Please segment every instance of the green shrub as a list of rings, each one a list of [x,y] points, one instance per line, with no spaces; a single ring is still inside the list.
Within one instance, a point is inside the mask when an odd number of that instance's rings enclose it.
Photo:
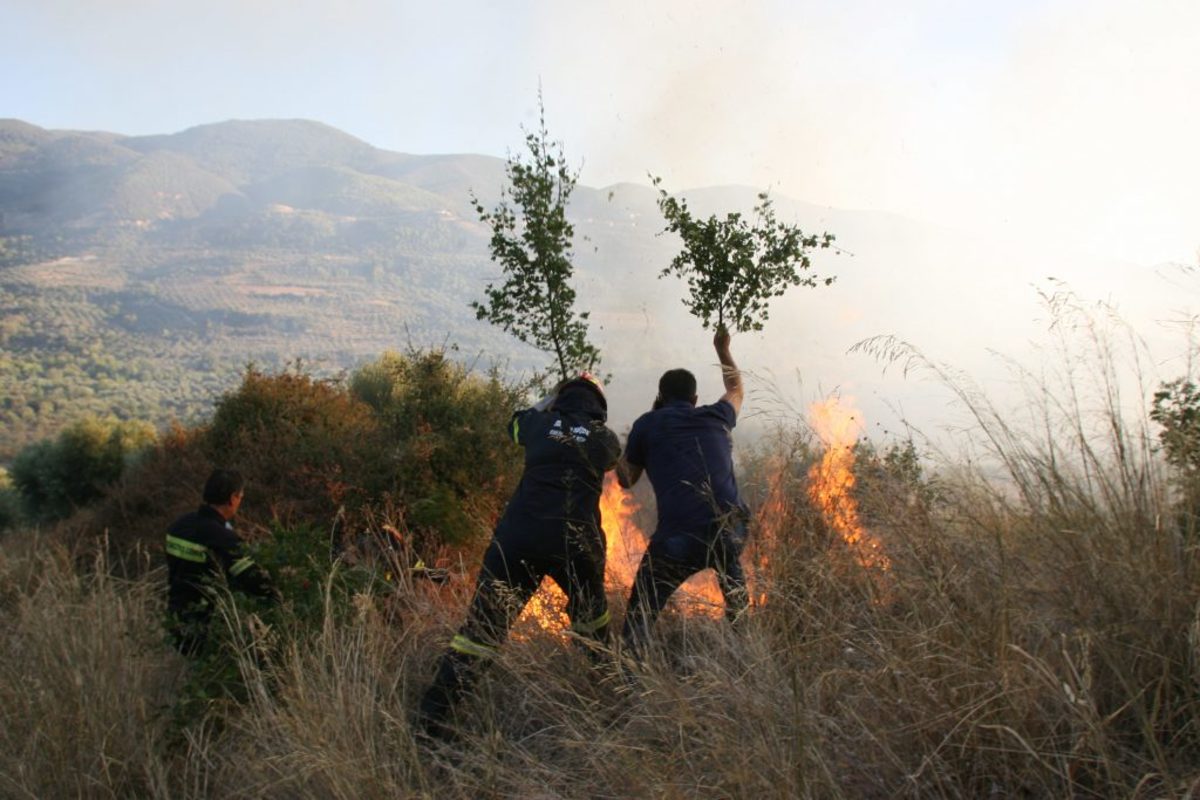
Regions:
[[[920,455],[912,441],[892,442],[879,448],[867,439],[861,439],[854,447],[855,498],[868,524],[877,519],[897,520],[898,518],[927,513],[930,506],[937,498],[936,482],[926,474]]]
[[[522,389],[502,382],[494,370],[485,378],[448,359],[442,350],[404,354],[390,352],[356,370],[350,381],[351,393],[376,411],[387,434],[389,480],[406,512],[407,523],[422,537],[453,544],[488,532],[520,473],[520,451],[509,442],[505,430],[512,412],[521,405]]]
[[[239,387],[220,398],[211,423],[201,442],[210,463],[240,470],[248,482],[247,500],[250,516],[285,519],[298,515],[303,518],[330,519],[343,504],[359,505],[381,488],[374,467],[378,462],[381,443],[377,421],[370,407],[349,394],[338,380],[318,379],[296,367],[270,376],[250,366]]]
[[[108,487],[120,477],[128,465],[138,458],[155,440],[154,430],[148,423],[137,421],[119,421],[113,418],[85,417],[62,431],[56,439],[38,442],[25,448],[19,453],[12,466],[12,480],[21,495],[25,508],[35,520],[63,519],[76,509],[100,498]]]
[[[268,573],[279,597],[276,603],[235,592],[221,592],[203,647],[192,657],[188,674],[171,713],[176,733],[201,725],[220,729],[249,699],[247,664],[258,678],[272,673],[290,650],[307,648],[327,627],[351,620],[361,606],[356,600],[388,595],[396,588],[395,567],[382,562],[377,569],[332,558],[330,531],[309,523],[286,527],[277,523],[270,525],[270,534],[249,545],[254,560]]]
[[[109,488],[107,499],[94,513],[73,523],[81,535],[107,529],[110,542],[123,552],[132,552],[136,543],[158,548],[164,528],[178,515],[198,505],[205,476],[217,465],[240,470],[248,482],[239,528],[255,537],[276,525],[325,531],[327,551],[388,525],[427,558],[445,545],[459,545],[488,534],[520,471],[520,453],[504,433],[511,412],[521,404],[521,393],[494,374],[481,375],[448,359],[442,351],[404,353],[388,353],[355,372],[349,381],[317,378],[295,367],[273,375],[248,367],[239,386],[220,398],[211,421],[205,428],[171,428],[137,466]]]
[[[1180,528],[1193,537],[1200,526],[1200,423],[1200,389],[1194,381],[1186,378],[1179,378],[1169,382],[1161,383],[1153,395],[1149,418],[1159,425],[1158,438],[1166,461],[1171,468],[1176,498],[1175,519]]]

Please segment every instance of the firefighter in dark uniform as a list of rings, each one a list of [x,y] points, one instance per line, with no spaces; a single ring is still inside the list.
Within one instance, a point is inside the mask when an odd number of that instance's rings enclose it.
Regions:
[[[273,599],[274,595],[268,576],[245,552],[241,540],[234,531],[231,521],[239,509],[244,494],[244,480],[237,471],[217,469],[207,479],[203,493],[203,504],[196,511],[183,515],[169,527],[165,542],[168,570],[168,628],[174,643],[182,654],[192,656],[201,651],[206,641],[213,605],[211,590],[214,583],[224,581],[232,589],[265,599]]]
[[[746,538],[747,507],[739,496],[732,461],[732,432],[742,405],[744,392],[741,375],[730,351],[730,335],[722,325],[713,340],[721,368],[725,391],[715,404],[697,406],[696,379],[688,370],[675,369],[662,374],[653,410],[639,417],[632,426],[617,475],[622,486],[629,489],[646,471],[654,489],[658,513],[657,525],[635,577],[622,632],[623,642],[636,654],[642,649],[659,614],[673,592],[691,575],[712,567],[725,600],[727,618],[734,620],[748,607],[748,591],[739,558]]]
[[[507,429],[514,442],[524,448],[524,472],[486,551],[467,618],[440,661],[433,682],[420,703],[419,722],[426,733],[442,737],[451,735],[445,724],[455,705],[505,639],[510,628],[547,574],[564,591],[573,633],[599,643],[607,642],[610,617],[604,590],[605,544],[599,509],[604,473],[614,467],[621,452],[618,437],[606,426],[607,404],[600,384],[586,373],[564,384],[533,407],[513,414]]]

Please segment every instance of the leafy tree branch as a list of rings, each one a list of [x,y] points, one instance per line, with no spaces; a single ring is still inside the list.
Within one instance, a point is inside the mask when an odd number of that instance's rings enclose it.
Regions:
[[[836,237],[832,234],[805,235],[799,227],[777,222],[768,193],[760,193],[751,220],[734,211],[721,219],[714,215],[705,220],[696,218],[683,198],[672,196],[661,188],[661,178],[651,175],[652,184],[659,189],[658,207],[668,223],[664,231],[679,234],[684,247],[658,277],[674,275],[686,281],[690,295],[682,301],[690,312],[701,320],[704,327],[730,327],[739,331],[761,330],[769,317],[769,301],[794,286],[831,285],[833,277],[820,278],[807,272],[811,267],[809,252],[816,248],[829,248]]]
[[[546,129],[542,100],[539,93],[539,122],[537,130],[525,133],[526,156],[510,156],[506,165],[507,186],[503,188],[497,205],[489,212],[472,192],[471,200],[481,222],[491,227],[490,258],[503,268],[503,282],[487,284],[485,301],[470,303],[478,318],[498,326],[521,341],[553,355],[556,369],[563,380],[583,370],[594,371],[601,360],[598,349],[588,342],[588,312],[575,311],[576,292],[569,283],[573,273],[572,248],[574,229],[565,212],[579,174],[568,167],[561,143],[552,141]]]

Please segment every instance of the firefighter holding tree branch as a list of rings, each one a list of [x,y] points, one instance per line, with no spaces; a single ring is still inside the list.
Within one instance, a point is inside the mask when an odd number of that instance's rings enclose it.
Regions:
[[[741,376],[730,350],[730,336],[724,326],[718,326],[713,342],[721,368],[724,392],[714,404],[698,406],[696,377],[686,369],[671,369],[661,376],[653,410],[639,417],[632,427],[617,476],[624,489],[633,486],[645,471],[654,487],[658,511],[657,526],[635,576],[622,634],[625,644],[636,653],[643,649],[654,621],[674,591],[693,574],[712,567],[725,600],[726,618],[735,619],[748,607],[748,594],[740,558],[746,535],[747,508],[739,495],[732,460],[732,433],[745,396]]]
[[[657,616],[675,590],[691,575],[708,568],[715,569],[729,619],[736,619],[748,606],[746,583],[740,561],[749,513],[739,494],[733,465],[732,435],[745,395],[742,377],[731,353],[729,326],[741,331],[761,330],[769,315],[769,301],[793,286],[829,285],[833,280],[802,272],[810,268],[809,250],[829,247],[835,237],[827,233],[807,237],[798,227],[777,222],[768,195],[760,194],[751,220],[733,212],[722,219],[712,216],[705,220],[694,217],[685,199],[669,195],[652,175],[669,233],[679,234],[684,247],[659,276],[675,275],[685,280],[690,291],[683,304],[707,327],[715,328],[713,343],[721,370],[724,393],[714,404],[698,406],[696,376],[684,369],[672,369],[662,375],[653,409],[634,422],[617,475],[623,487],[631,487],[645,471],[654,487],[658,511],[657,525],[633,582],[622,638],[635,655],[643,651]]]

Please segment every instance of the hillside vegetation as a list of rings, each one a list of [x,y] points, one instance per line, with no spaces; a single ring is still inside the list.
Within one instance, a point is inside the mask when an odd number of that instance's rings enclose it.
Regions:
[[[1039,424],[1025,429],[961,379],[942,372],[976,420],[974,464],[947,460],[932,474],[910,446],[858,445],[856,498],[861,519],[886,552],[886,569],[864,566],[810,502],[808,470],[820,450],[801,419],[792,419],[756,453],[743,452],[741,481],[755,508],[756,604],[736,628],[708,617],[668,614],[651,661],[618,671],[595,667],[560,636],[534,628],[511,641],[475,697],[453,743],[431,744],[414,737],[409,718],[438,655],[461,618],[482,544],[514,477],[514,449],[503,441],[502,420],[520,393],[493,378],[466,373],[435,352],[386,356],[338,383],[295,372],[246,372],[204,425],[165,434],[98,501],[55,528],[8,534],[0,559],[0,789],[10,796],[169,797],[810,797],[814,798],[1193,797],[1200,791],[1200,576],[1194,527],[1142,422],[1128,420],[1112,379],[1124,365],[1104,343],[1072,357],[1066,374],[1087,363],[1099,383],[1035,384],[1025,402]],[[243,526],[289,596],[281,608],[255,616],[231,598],[222,617],[230,671],[218,674],[184,664],[161,640],[163,574],[157,542],[166,519],[192,505],[197,481],[217,461],[244,466],[251,483]],[[447,585],[410,580],[408,568],[416,557],[452,567]],[[941,369],[912,352],[893,352],[920,368]]]
[[[462,347],[478,352],[483,326],[473,326],[465,301],[487,267],[480,233],[462,216],[469,187],[486,195],[497,191],[503,167],[495,159],[406,156],[382,151],[326,126],[302,121],[233,122],[196,128],[171,136],[129,137],[103,133],[49,131],[12,120],[0,122],[0,425],[0,463],[10,460],[23,446],[54,434],[83,414],[149,420],[161,426],[174,419],[193,424],[210,412],[212,397],[232,387],[248,362],[275,370],[301,356],[332,376],[391,346],[445,344],[448,329]]]

